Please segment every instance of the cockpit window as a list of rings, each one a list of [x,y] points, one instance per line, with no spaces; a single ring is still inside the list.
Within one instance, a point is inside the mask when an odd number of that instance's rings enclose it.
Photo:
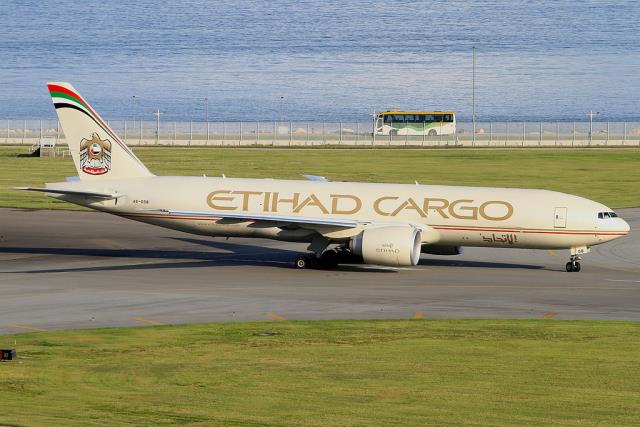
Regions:
[[[599,212],[598,214],[598,218],[601,219],[605,219],[616,218],[619,216],[614,212]]]

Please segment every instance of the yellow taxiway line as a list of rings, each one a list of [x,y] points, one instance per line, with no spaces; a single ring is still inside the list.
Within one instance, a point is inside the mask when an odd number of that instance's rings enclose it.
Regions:
[[[267,316],[274,320],[282,321],[287,320],[285,317],[276,313],[270,312],[266,312]]]
[[[140,317],[131,317],[131,321],[132,320],[143,323],[153,325],[163,325],[163,323],[153,320]]]
[[[109,239],[94,239],[94,242],[99,245],[110,249],[119,250],[127,249],[127,247],[113,240]]]
[[[4,326],[10,328],[39,332],[43,332],[47,330],[26,325],[10,324],[3,324],[5,325],[0,325],[0,326]]]
[[[560,257],[560,255],[554,250],[548,250],[549,255],[556,257]]]

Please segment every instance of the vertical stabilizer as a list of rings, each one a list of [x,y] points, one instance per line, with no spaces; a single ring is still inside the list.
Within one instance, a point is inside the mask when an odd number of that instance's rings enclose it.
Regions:
[[[153,176],[144,165],[110,128],[102,119],[69,83],[57,82],[47,84],[79,176],[81,180],[112,179],[121,179],[145,177]]]

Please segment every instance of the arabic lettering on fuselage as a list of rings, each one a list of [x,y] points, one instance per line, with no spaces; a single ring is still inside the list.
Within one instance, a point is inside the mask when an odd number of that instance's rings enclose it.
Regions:
[[[208,194],[206,200],[208,206],[215,210],[234,211],[257,211],[275,213],[287,213],[313,215],[325,214],[348,215],[358,214],[366,204],[361,197],[351,194],[339,194],[319,195],[312,193],[307,194],[298,192],[290,193],[235,190],[217,190]],[[512,217],[514,210],[512,203],[500,200],[478,201],[471,199],[450,200],[443,198],[428,197],[420,198],[385,195],[377,197],[370,201],[370,208],[377,214],[384,217],[394,217],[406,211],[416,214],[421,217],[438,216],[445,219],[452,218],[466,220],[475,220],[482,219],[492,221],[503,221]]]
[[[482,240],[488,243],[500,243],[512,245],[517,243],[518,239],[516,234],[511,234],[505,233],[496,235],[494,232],[490,235],[481,234]]]

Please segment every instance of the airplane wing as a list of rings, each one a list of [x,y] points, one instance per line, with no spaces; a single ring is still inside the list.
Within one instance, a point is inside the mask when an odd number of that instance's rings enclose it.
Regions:
[[[46,188],[24,187],[15,187],[16,190],[22,190],[33,191],[56,194],[69,195],[81,196],[93,198],[106,199],[116,199],[124,195],[117,195],[119,194],[101,192],[87,191],[70,190],[64,189]]]
[[[233,219],[249,221],[262,221],[283,224],[300,225],[298,226],[309,225],[313,226],[317,225],[332,226],[342,228],[355,228],[359,226],[370,224],[370,221],[361,221],[344,219],[311,217],[279,215],[265,215],[249,213],[213,212],[188,211],[161,209],[143,209],[143,211],[150,211],[161,212],[175,216],[199,216],[226,219]]]
[[[312,217],[285,215],[274,215],[250,213],[225,212],[213,211],[189,211],[162,209],[140,209],[140,211],[164,213],[171,216],[190,216],[215,218],[220,219],[234,219],[240,221],[250,221],[270,223],[275,227],[294,227],[315,230],[322,234],[328,231],[326,227],[331,228],[345,230],[354,229],[354,232],[358,232],[361,227],[370,225],[374,226],[379,226],[398,225],[398,223],[392,223],[345,219],[318,217]],[[422,242],[434,242],[438,241],[440,237],[438,231],[425,224],[405,224],[419,229],[422,233]]]

